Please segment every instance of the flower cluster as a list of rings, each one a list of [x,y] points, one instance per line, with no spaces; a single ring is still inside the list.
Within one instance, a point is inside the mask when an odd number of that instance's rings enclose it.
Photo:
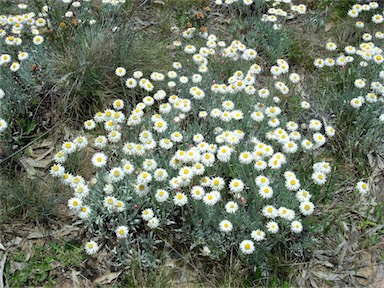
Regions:
[[[64,20],[60,24],[61,29],[66,27],[66,20],[71,19],[73,24],[76,26],[83,23],[88,23],[93,26],[97,21],[94,19],[88,19],[92,14],[92,1],[90,0],[75,1],[69,0],[62,0],[61,2],[67,6],[64,9],[63,16]],[[101,3],[113,6],[118,6],[122,4],[126,3],[126,0],[102,0]],[[57,7],[50,7],[50,9],[57,9]]]
[[[102,3],[105,4],[109,4],[113,6],[117,6],[117,5],[126,3],[126,0],[102,0]]]
[[[317,119],[309,119],[303,123],[287,119],[283,104],[288,95],[296,91],[295,85],[301,81],[301,77],[292,71],[286,60],[279,59],[269,68],[256,63],[258,53],[236,39],[227,45],[215,35],[200,34],[205,45],[200,47],[193,43],[197,32],[192,27],[182,33],[183,40],[177,40],[173,44],[180,48],[181,62],[173,62],[171,70],[163,72],[155,71],[145,78],[141,71],[136,71],[129,75],[124,67],[117,67],[115,71],[129,90],[139,90],[143,96],[142,101],[134,105],[117,98],[112,104],[112,108],[95,114],[93,118],[84,122],[84,128],[94,136],[79,136],[70,141],[64,142],[60,150],[54,157],[56,164],[52,166],[50,172],[73,190],[73,196],[68,202],[68,207],[83,221],[108,233],[108,238],[115,237],[117,245],[126,238],[131,228],[127,225],[128,209],[141,209],[141,217],[134,220],[142,223],[144,231],[154,231],[158,228],[167,229],[170,223],[189,226],[194,225],[196,221],[214,222],[215,231],[221,237],[233,237],[232,231],[240,232],[231,240],[239,245],[239,251],[248,256],[255,252],[255,242],[272,241],[277,233],[300,233],[303,229],[302,219],[314,212],[315,206],[311,201],[310,186],[324,186],[332,166],[327,162],[316,162],[312,168],[312,176],[295,172],[302,164],[297,157],[311,157],[313,151],[319,154],[327,139],[335,136],[334,128]],[[71,154],[81,152],[88,145],[94,151],[90,161],[96,173],[93,181],[86,181],[82,176],[69,174],[63,166]],[[95,220],[102,214],[114,219],[107,231]],[[210,70],[209,66],[219,64],[230,72],[226,78],[218,71]],[[200,241],[202,249],[207,253],[213,250],[209,237]],[[87,253],[92,254],[98,250],[98,245],[92,241],[85,244]],[[201,230],[211,233],[211,225],[202,226]],[[207,218],[201,219],[201,213],[208,213]],[[304,109],[310,105],[303,102]]]
[[[357,64],[361,72],[361,78],[354,79],[354,85],[359,92],[360,96],[350,99],[350,105],[354,108],[358,109],[365,103],[376,103],[384,93],[384,87],[383,83],[384,75],[384,70],[374,73],[374,78],[368,79],[363,75],[371,74],[366,71],[377,71],[377,67],[381,68],[384,60],[383,50],[381,44],[384,37],[384,33],[380,30],[384,21],[384,16],[379,13],[375,13],[379,7],[378,2],[371,2],[367,4],[354,4],[347,14],[354,19],[366,13],[374,13],[366,23],[360,20],[356,22],[357,33],[361,36],[362,43],[360,43],[356,46],[348,45],[338,52],[339,48],[335,42],[328,42],[325,47],[329,51],[334,51],[340,54],[336,57],[320,58],[315,59],[314,63],[315,67],[319,68],[339,66],[342,69],[353,70]],[[358,30],[366,30],[362,33]]]
[[[49,22],[45,19],[48,7],[46,5],[40,13],[30,12],[12,15],[0,15],[0,39],[5,47],[9,49],[4,49],[0,57],[0,66],[7,67],[13,72],[18,71],[22,61],[28,59],[29,53],[22,48],[25,41],[32,41],[34,45],[40,45],[44,42],[44,38],[40,33],[45,30]],[[29,7],[26,4],[20,4],[19,9],[23,11]],[[4,53],[4,51],[8,50],[12,54]]]
[[[267,14],[263,14],[260,21],[266,22],[273,23],[273,29],[278,30],[282,28],[282,23],[286,19],[293,18],[297,15],[306,14],[307,10],[306,5],[302,4],[297,5],[293,4],[292,0],[263,0],[271,7],[267,10]],[[225,0],[224,2],[221,0],[215,0],[215,5],[230,5],[239,2],[238,0]],[[242,0],[243,4],[247,6],[254,4],[254,0]]]
[[[347,13],[351,21],[355,21],[354,28],[358,39],[352,45],[348,45],[341,47],[334,41],[329,41],[324,48],[335,56],[324,58],[318,58],[314,60],[314,66],[323,70],[333,69],[337,68],[341,73],[345,72],[344,85],[350,85],[352,92],[345,102],[354,109],[353,113],[358,116],[365,117],[372,123],[370,126],[376,130],[375,121],[384,122],[384,115],[382,106],[384,93],[384,75],[383,64],[384,60],[383,45],[384,34],[382,30],[384,19],[384,15],[377,2],[373,1],[365,1],[368,3],[362,4],[358,3],[353,5]],[[363,181],[358,181],[355,185],[355,189],[362,195],[369,193],[369,184]],[[376,115],[377,119],[372,119],[372,115]]]

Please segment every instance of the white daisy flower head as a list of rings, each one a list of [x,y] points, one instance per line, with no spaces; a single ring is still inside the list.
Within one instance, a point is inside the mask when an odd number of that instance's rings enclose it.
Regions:
[[[156,169],[157,167],[157,162],[153,159],[145,159],[142,165],[143,169],[147,171],[151,171]]]
[[[362,181],[359,181],[356,185],[356,187],[355,185],[357,191],[363,195],[366,195],[369,191],[369,186],[366,182]]]
[[[336,132],[334,128],[331,126],[326,126],[325,128],[325,132],[327,136],[331,138],[332,137],[334,136]]]
[[[366,81],[363,79],[356,79],[354,82],[355,87],[360,88],[360,89],[365,87],[366,85]]]
[[[237,203],[233,201],[229,201],[225,206],[225,208],[226,212],[232,214],[237,212],[235,211],[237,211],[239,207]]]
[[[174,196],[173,201],[176,206],[181,206],[179,207],[186,205],[188,203],[188,199],[186,195],[184,193],[180,192],[179,192]]]
[[[81,199],[77,197],[74,197],[69,199],[67,204],[70,210],[74,210],[76,211],[80,209],[82,205],[82,203],[83,203]]]
[[[315,119],[311,119],[308,127],[309,127],[310,130],[316,131],[320,131],[323,125],[322,124],[320,120]]]
[[[255,250],[254,244],[253,241],[249,240],[243,240],[240,244],[239,246],[241,251],[244,255],[248,255],[252,254]]]
[[[113,167],[109,172],[107,178],[110,183],[115,183],[121,181],[124,177],[125,175],[123,169],[119,167]]]
[[[300,190],[296,192],[296,199],[297,197],[298,201],[303,202],[308,202],[310,200],[311,196],[311,194],[306,190]]]
[[[225,187],[225,182],[223,178],[221,177],[215,177],[211,179],[211,181],[210,185],[212,189],[220,191],[221,190]],[[241,185],[240,182],[239,180],[239,185]]]
[[[227,220],[222,220],[219,224],[219,228],[221,232],[228,233],[232,231],[233,230],[233,226],[231,222]]]
[[[36,35],[35,37],[34,35],[33,42],[35,45],[40,45],[44,42],[44,38],[40,35]]]
[[[126,74],[126,69],[122,67],[117,67],[115,70],[115,72],[116,76],[120,77],[124,77]]]
[[[141,172],[137,177],[137,181],[135,181],[139,184],[144,184],[142,183],[146,184],[151,182],[152,178],[152,177],[151,173],[147,172],[148,171],[145,171]]]
[[[99,249],[99,248],[98,244],[94,241],[90,241],[86,243],[85,244],[85,252],[89,255],[94,255]]]
[[[74,190],[75,196],[79,198],[80,199],[84,199],[89,193],[89,187],[87,185],[83,184],[80,184],[76,186]]]
[[[232,179],[230,183],[229,184],[229,188],[231,192],[235,193],[239,193],[243,191],[245,187],[245,186],[242,180],[238,179]]]
[[[267,167],[267,162],[266,162],[262,160],[259,160],[255,162],[254,167],[257,171],[262,171],[266,169]]]
[[[270,205],[263,207],[262,212],[263,216],[269,218],[273,219],[277,217],[278,217],[278,211],[274,206]]]
[[[364,104],[365,100],[362,96],[351,99],[350,103],[353,108],[357,109],[359,108]]]
[[[115,197],[109,196],[108,196],[104,198],[103,203],[104,207],[108,209],[109,210],[114,210],[116,206],[117,201],[118,201]]]
[[[50,174],[55,177],[59,177],[64,175],[65,171],[65,170],[63,166],[59,164],[57,164],[53,165],[50,169]]]
[[[323,134],[319,133],[314,133],[313,135],[313,139],[316,144],[317,147],[319,147],[326,143],[326,138]]]
[[[143,219],[143,220],[148,221],[152,218],[154,217],[154,213],[152,209],[148,208],[148,209],[143,210],[141,215]]]
[[[304,201],[306,202],[301,202],[300,206],[299,208],[301,213],[306,216],[311,215],[314,211],[315,206],[314,205],[313,203],[309,201]]]
[[[159,227],[160,221],[157,217],[152,217],[147,223],[148,227],[151,229],[155,229]]]
[[[337,45],[333,42],[330,42],[326,43],[326,49],[329,51],[335,51],[337,49]]]
[[[304,109],[308,109],[312,106],[309,105],[311,104],[306,101],[302,101],[301,103],[301,107]]]
[[[307,139],[303,139],[301,143],[302,148],[305,150],[310,150],[312,149],[314,145],[311,141]]]
[[[115,233],[117,237],[117,238],[122,239],[127,238],[128,234],[128,227],[126,226],[119,226],[115,229]]]
[[[273,189],[269,186],[261,186],[259,190],[259,194],[262,198],[267,199],[271,198],[273,195]]]
[[[191,197],[195,199],[196,200],[202,200],[205,194],[205,191],[203,187],[201,186],[194,186],[191,190]]]
[[[318,185],[322,185],[326,183],[327,177],[326,179],[326,174],[323,174],[325,173],[319,171],[315,171],[312,175],[311,177],[314,183]]]
[[[115,209],[117,212],[121,212],[125,210],[125,206],[124,202],[121,201],[116,199],[115,203],[115,207],[112,209]]]
[[[283,152],[290,154],[296,153],[298,149],[298,145],[293,141],[289,141],[283,144]]]
[[[265,176],[264,175],[260,175],[255,178],[256,185],[260,186],[258,187],[268,186],[270,183],[269,179]]]
[[[207,206],[212,206],[216,204],[220,199],[217,194],[213,191],[209,193],[207,193],[203,196],[203,200],[204,204],[209,205]]]
[[[327,174],[331,172],[331,167],[330,163],[323,161],[322,162],[318,162],[313,165],[313,170],[316,172],[321,172],[325,174]]]
[[[276,234],[279,230],[279,228],[278,223],[274,221],[271,221],[266,224],[266,226],[267,230],[272,234]]]
[[[301,222],[299,221],[292,221],[290,227],[290,228],[293,233],[301,233],[303,229],[303,226]]]
[[[239,156],[239,162],[242,164],[248,164],[252,163],[252,162],[254,159],[253,154],[247,151],[243,151],[245,152],[241,152]]]
[[[89,206],[82,206],[79,210],[77,214],[79,217],[79,218],[84,220],[89,218],[92,212],[92,211]]]
[[[291,73],[289,76],[290,81],[295,84],[300,82],[301,78],[299,74],[295,73]]]
[[[18,62],[13,62],[10,66],[10,70],[13,72],[15,72],[19,70],[20,68],[20,63]]]
[[[296,178],[289,178],[291,179],[287,179],[285,183],[286,188],[291,191],[296,191],[300,189],[300,181]]]
[[[67,154],[62,150],[59,151],[55,154],[53,158],[56,163],[63,163],[65,162],[67,158]],[[0,128],[1,126],[1,121],[0,123]]]
[[[84,122],[84,128],[87,130],[93,130],[96,126],[96,125],[95,121],[91,119],[92,120],[88,120]]]
[[[124,107],[124,101],[120,99],[118,99],[114,101],[113,104],[114,109],[118,110],[122,110]]]
[[[72,153],[76,151],[76,144],[72,142],[68,141],[62,144],[62,151],[64,151],[64,153],[68,154]]]
[[[251,237],[254,241],[259,242],[265,239],[266,237],[266,236],[265,232],[259,229],[255,230],[254,229],[251,233]]]
[[[82,136],[79,136],[75,138],[74,141],[73,141],[77,148],[80,149],[84,148],[88,145],[88,141],[86,137]]]
[[[179,143],[183,141],[183,136],[180,132],[176,131],[177,132],[173,132],[171,135],[171,139],[174,143],[175,142]]]
[[[359,15],[359,11],[355,10],[356,9],[352,9],[348,11],[348,16],[353,18],[357,18]]]
[[[278,210],[278,214],[280,218],[285,219],[291,221],[293,220],[295,216],[295,212],[292,210],[285,207],[280,207]]]
[[[158,189],[155,194],[155,196],[156,200],[160,203],[162,203],[167,201],[169,197],[169,193],[165,190],[162,189]]]
[[[137,85],[137,80],[134,78],[128,78],[125,83],[126,87],[130,89],[134,89]]]

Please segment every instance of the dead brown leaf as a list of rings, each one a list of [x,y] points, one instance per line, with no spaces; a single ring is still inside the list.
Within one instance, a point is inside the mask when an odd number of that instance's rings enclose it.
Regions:
[[[122,271],[109,273],[101,276],[95,279],[93,282],[94,285],[103,285],[110,284],[120,276],[123,271],[122,269]]]
[[[329,32],[334,26],[334,23],[333,22],[329,22],[325,24],[324,32],[325,30],[325,32]]]

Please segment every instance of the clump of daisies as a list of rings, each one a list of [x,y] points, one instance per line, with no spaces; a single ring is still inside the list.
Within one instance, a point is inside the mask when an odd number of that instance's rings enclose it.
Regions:
[[[113,6],[116,6],[120,4],[123,4],[127,1],[125,0],[102,0],[102,3],[105,4],[109,4]]]
[[[361,35],[360,43],[357,45],[348,45],[344,47],[339,47],[334,41],[330,41],[325,45],[325,49],[337,55],[336,56],[324,58],[317,58],[314,62],[315,67],[322,69],[332,69],[332,67],[337,67],[350,71],[357,69],[360,71],[359,76],[352,81],[358,95],[356,98],[354,94],[349,101],[351,107],[358,109],[367,104],[369,105],[381,101],[384,94],[384,87],[383,83],[384,73],[380,67],[382,67],[384,60],[383,48],[382,43],[384,38],[384,34],[381,30],[384,20],[384,16],[380,12],[378,3],[373,1],[366,4],[354,4],[348,12],[349,17],[358,19],[355,26],[357,31],[357,35]],[[364,20],[366,13],[370,15]],[[358,18],[363,17],[363,19]]]
[[[48,7],[44,6],[39,14],[32,11],[26,12],[30,7],[26,4],[19,4],[20,13],[11,15],[0,15],[0,39],[3,45],[2,54],[0,54],[0,66],[7,67],[11,72],[16,72],[20,69],[22,62],[29,58],[29,52],[24,50],[25,45],[26,42],[30,42],[35,46],[39,46],[43,44],[44,40],[44,36],[40,33],[45,30],[50,22],[46,19]]]
[[[78,1],[63,0],[54,2],[46,2],[47,5],[41,6],[32,4],[21,3],[16,6],[19,12],[11,15],[0,15],[0,40],[3,46],[0,56],[0,67],[6,67],[12,72],[17,72],[22,66],[23,62],[30,58],[31,51],[27,51],[25,44],[28,43],[35,50],[38,46],[42,46],[45,41],[44,33],[51,29],[56,25],[61,29],[66,27],[68,22],[76,26],[83,23],[95,24],[96,20],[92,19],[88,22],[84,20],[89,18],[89,12],[92,4],[90,0]],[[103,0],[102,3],[114,6],[120,5],[126,2],[125,0]],[[48,17],[49,13],[54,10],[57,13],[63,13],[62,17],[55,19]],[[61,23],[54,23],[58,21]]]
[[[273,24],[273,29],[278,30],[282,28],[282,24],[286,19],[290,19],[294,18],[299,15],[306,14],[307,8],[305,4],[295,4],[290,0],[283,0],[285,1],[277,0],[263,0],[268,5],[269,9],[267,9],[267,13],[262,15],[261,21],[266,22]],[[231,5],[237,3],[247,6],[253,5],[257,1],[251,0],[239,0],[241,1],[235,0],[215,0],[215,5]]]
[[[303,231],[306,217],[311,217],[316,208],[311,199],[311,190],[319,191],[326,188],[328,176],[332,169],[330,163],[322,161],[309,166],[315,153],[318,159],[335,133],[334,128],[321,120],[299,117],[300,122],[287,118],[284,104],[292,94],[301,95],[296,85],[302,81],[300,75],[292,71],[287,61],[280,59],[269,65],[262,65],[257,51],[237,40],[227,43],[214,34],[199,33],[192,27],[181,34],[182,38],[172,44],[179,48],[180,62],[173,62],[168,72],[155,71],[147,76],[138,70],[129,75],[124,67],[116,67],[116,77],[123,78],[129,94],[132,89],[142,94],[141,103],[131,103],[115,98],[110,108],[96,113],[93,118],[84,122],[84,130],[89,132],[64,143],[55,156],[50,172],[72,190],[73,195],[68,201],[68,208],[90,228],[91,240],[85,244],[86,253],[92,254],[102,249],[100,243],[115,246],[117,250],[126,248],[126,243],[135,243],[140,246],[142,237],[156,237],[157,232],[167,231],[170,235],[181,232],[182,242],[191,244],[191,249],[204,255],[216,258],[225,254],[236,246],[240,255],[251,258],[264,251],[264,247],[283,237],[290,237]],[[91,180],[69,173],[64,166],[72,154],[81,153],[87,146],[93,153],[87,163],[96,172]],[[231,72],[225,79],[216,67],[223,67]],[[203,45],[194,44],[203,40]]]

